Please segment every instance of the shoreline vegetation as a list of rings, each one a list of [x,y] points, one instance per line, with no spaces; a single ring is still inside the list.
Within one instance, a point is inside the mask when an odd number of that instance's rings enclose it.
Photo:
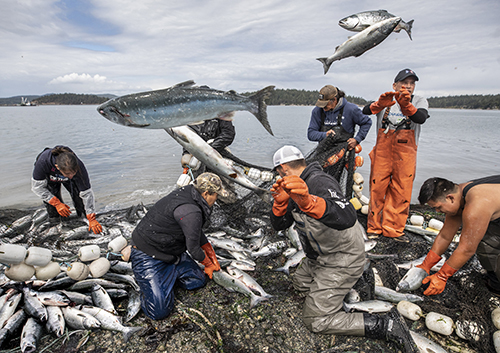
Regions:
[[[65,93],[61,94],[48,94],[40,96],[33,95],[23,96],[17,96],[6,98],[0,98],[0,106],[27,106],[50,105],[98,105],[103,103],[108,100],[118,96],[110,94],[100,95],[84,94]],[[500,94],[495,95],[465,95],[427,98],[430,108],[463,109],[500,110]],[[318,95],[318,91],[311,91],[292,89],[276,89],[267,101],[268,106],[278,105],[285,106],[312,106],[316,100]],[[346,97],[349,102],[362,106],[370,102],[361,97],[351,96],[347,95]],[[242,95],[249,95],[255,92],[242,93]]]

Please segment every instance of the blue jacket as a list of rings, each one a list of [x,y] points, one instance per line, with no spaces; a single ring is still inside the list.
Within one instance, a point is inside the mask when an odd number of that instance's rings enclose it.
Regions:
[[[349,133],[354,134],[356,125],[358,125],[359,129],[355,137],[354,137],[358,143],[364,140],[370,129],[372,124],[371,118],[368,116],[363,114],[359,107],[343,98],[343,102],[342,105],[333,110],[325,112],[325,117],[324,126],[337,126],[337,116],[341,108],[344,107],[341,126]],[[321,112],[324,108],[314,107],[311,114],[310,123],[308,129],[308,139],[311,141],[322,141],[326,136],[326,132],[321,131]]]

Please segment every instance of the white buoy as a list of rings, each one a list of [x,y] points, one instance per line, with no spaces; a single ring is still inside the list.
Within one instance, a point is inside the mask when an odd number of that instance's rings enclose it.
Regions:
[[[183,154],[181,158],[181,165],[184,167],[188,167],[190,159],[191,159],[192,155],[190,154]]]
[[[42,267],[48,264],[52,259],[52,254],[51,250],[45,248],[39,247],[33,247],[35,246],[28,248],[26,258],[24,262],[28,265],[33,266],[42,266]]]
[[[362,214],[367,215],[369,211],[369,205],[363,205],[360,211],[361,211]]]
[[[364,180],[363,176],[360,173],[356,172],[353,175],[353,179],[354,183],[358,185],[363,184]]]
[[[45,280],[45,281],[53,278],[58,275],[61,271],[61,269],[58,263],[52,261],[47,264],[47,265],[43,266],[35,267],[35,277],[40,280]]]
[[[9,279],[22,282],[27,281],[32,278],[35,273],[35,268],[32,266],[27,265],[23,262],[20,262],[22,263],[12,265],[4,271],[5,274]]]
[[[128,242],[126,238],[122,236],[119,236],[108,243],[108,250],[113,251],[111,252],[117,253],[127,246]]]
[[[491,316],[493,323],[496,328],[500,330],[500,307],[496,307],[492,312]]]
[[[418,226],[422,226],[424,222],[424,217],[420,215],[412,215],[410,218],[410,223],[413,225]]]
[[[7,264],[18,264],[22,262],[26,257],[26,252],[27,252],[26,248],[20,245],[12,244],[0,244],[0,263]]]
[[[100,249],[98,245],[89,245],[81,247],[78,253],[80,260],[84,262],[91,261],[98,259],[100,256]]]
[[[195,171],[199,169],[201,165],[201,163],[196,157],[192,156],[188,164],[191,169]]]
[[[443,227],[444,223],[434,218],[430,220],[428,224],[428,227],[436,230],[441,230]]]
[[[87,265],[81,262],[73,262],[67,269],[67,276],[77,281],[83,280],[87,278],[89,274],[89,269]]]
[[[178,179],[176,183],[176,184],[179,188],[188,185],[191,181],[191,176],[188,174],[181,174]]]
[[[369,205],[369,201],[370,201],[368,197],[364,195],[362,195],[359,199],[362,205]]]
[[[273,180],[273,176],[274,176],[272,172],[266,171],[262,171],[260,177],[262,181],[267,181],[265,182],[271,181]]]
[[[495,331],[493,334],[493,340],[495,351],[498,353],[500,353],[500,331]]]
[[[449,317],[445,315],[434,312],[429,312],[426,316],[425,323],[427,328],[438,333],[445,335],[451,335],[453,332],[453,320]]]
[[[422,309],[416,304],[413,303],[405,300],[401,300],[397,305],[397,309],[401,315],[411,320],[416,321],[420,319],[423,315]]]
[[[260,179],[261,177],[261,171],[255,168],[249,168],[247,172],[248,177],[252,179]]]
[[[458,320],[457,319],[456,325],[455,332],[457,335],[459,337],[466,340],[468,339],[466,336],[466,332],[469,332],[472,337],[473,340],[478,341],[480,340],[481,336],[485,334],[484,328],[479,324],[478,323],[465,320],[464,321]]]
[[[353,191],[355,192],[359,192],[363,190],[363,185],[354,184],[352,187]]]
[[[94,278],[98,278],[102,276],[108,272],[110,268],[110,264],[109,260],[103,257],[100,257],[94,261],[89,265],[89,269],[90,273]]]

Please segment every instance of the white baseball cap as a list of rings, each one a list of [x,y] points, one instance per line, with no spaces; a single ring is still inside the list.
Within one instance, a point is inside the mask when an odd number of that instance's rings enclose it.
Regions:
[[[304,159],[304,157],[301,151],[297,148],[293,146],[286,145],[276,151],[273,157],[273,162],[274,168],[282,164],[297,160]]]

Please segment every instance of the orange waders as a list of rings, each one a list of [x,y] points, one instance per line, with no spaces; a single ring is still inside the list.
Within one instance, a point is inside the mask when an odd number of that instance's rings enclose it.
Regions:
[[[417,146],[415,142],[415,134],[413,129],[387,130],[382,128],[378,130],[377,143],[369,154],[371,160],[370,183],[370,204],[367,233],[382,234],[387,237],[399,237],[403,234],[408,215],[416,166]]]

